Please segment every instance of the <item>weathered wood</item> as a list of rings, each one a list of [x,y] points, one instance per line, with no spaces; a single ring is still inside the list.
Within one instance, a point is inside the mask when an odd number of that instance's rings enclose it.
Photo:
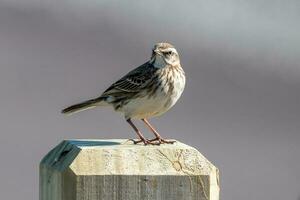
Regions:
[[[67,140],[62,142],[47,154],[40,163],[40,200],[219,200],[219,180],[218,169],[214,166],[202,155],[194,148],[179,142],[157,146],[134,145],[131,141],[118,139],[120,140]]]

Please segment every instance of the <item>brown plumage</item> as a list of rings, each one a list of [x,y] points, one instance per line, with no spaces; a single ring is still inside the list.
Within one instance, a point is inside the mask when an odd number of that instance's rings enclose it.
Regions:
[[[163,114],[173,106],[182,94],[185,84],[185,75],[180,63],[179,56],[174,46],[168,43],[158,43],[153,47],[151,58],[150,60],[127,74],[104,91],[101,96],[69,107],[63,110],[62,113],[70,114],[99,106],[111,105],[116,111],[123,113],[128,123],[133,127],[140,139],[139,141],[135,141],[135,143],[143,142],[145,144],[150,144],[173,143],[172,141],[164,140],[146,119]],[[141,119],[150,129],[156,136],[153,140],[147,140],[135,126],[130,119]]]

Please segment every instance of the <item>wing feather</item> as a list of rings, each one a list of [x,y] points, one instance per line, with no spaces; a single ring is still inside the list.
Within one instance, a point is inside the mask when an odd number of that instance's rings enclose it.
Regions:
[[[104,92],[101,96],[110,96],[115,94],[126,93],[137,93],[142,89],[146,87],[147,85],[152,79],[157,69],[154,67],[148,62],[145,63],[139,67],[131,71],[119,80],[113,84],[106,90]]]

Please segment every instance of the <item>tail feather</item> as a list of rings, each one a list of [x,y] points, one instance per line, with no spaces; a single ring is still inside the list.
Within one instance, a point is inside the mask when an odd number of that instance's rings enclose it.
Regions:
[[[90,99],[92,100],[88,100],[78,104],[73,105],[62,110],[61,112],[64,114],[71,114],[79,112],[85,110],[90,109],[96,107],[96,104],[100,103],[102,101],[98,99]]]

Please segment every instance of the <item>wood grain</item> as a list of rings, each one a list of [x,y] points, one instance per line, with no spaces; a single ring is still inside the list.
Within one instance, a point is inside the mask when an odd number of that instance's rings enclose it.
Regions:
[[[131,141],[119,139],[114,140],[67,140],[60,143],[43,158],[40,164],[40,200],[219,200],[219,180],[218,169],[213,165],[200,153],[194,148],[179,142],[157,146],[134,145]]]

